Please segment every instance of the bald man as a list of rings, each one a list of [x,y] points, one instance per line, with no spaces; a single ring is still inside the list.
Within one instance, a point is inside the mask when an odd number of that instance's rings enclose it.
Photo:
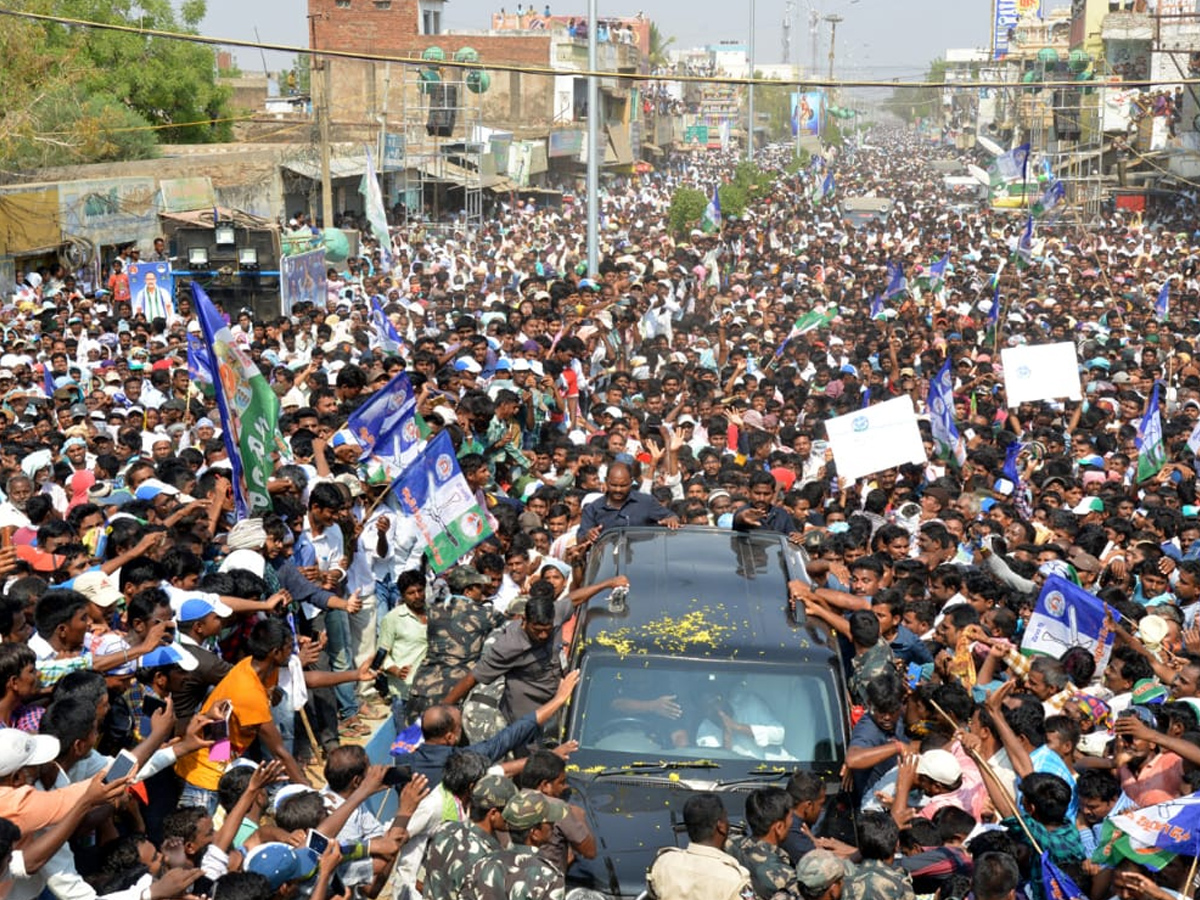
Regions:
[[[457,746],[462,736],[462,711],[454,706],[439,704],[428,708],[421,717],[421,725],[424,743],[413,752],[394,756],[393,764],[398,766],[407,765],[412,767],[413,772],[425,775],[432,789],[440,783],[444,766],[452,753],[461,748]],[[492,762],[497,762],[513,751],[529,745],[542,736],[542,726],[554,716],[568,700],[579,679],[578,670],[564,676],[552,698],[532,712],[521,718],[488,740],[464,748],[484,756]],[[577,743],[573,741],[559,747],[567,754],[578,747]],[[516,763],[506,763],[506,775],[510,765],[513,772],[519,771],[523,764],[521,760]]]
[[[579,533],[585,537],[587,543],[594,542],[603,531],[625,526],[661,525],[673,531],[681,526],[679,518],[650,495],[632,490],[632,471],[626,463],[614,463],[608,469],[605,484],[605,496],[598,499],[587,505],[582,511]]]

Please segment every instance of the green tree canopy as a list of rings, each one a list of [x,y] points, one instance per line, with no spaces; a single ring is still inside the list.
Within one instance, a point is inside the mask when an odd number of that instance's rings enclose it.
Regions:
[[[70,25],[44,24],[9,18],[0,31],[0,170],[11,171],[51,165],[143,158],[154,154],[157,142],[195,143],[230,140],[232,133],[229,103],[231,92],[215,80],[214,50],[206,45]],[[25,9],[72,19],[129,25],[164,31],[195,33],[207,9],[204,0],[183,0],[177,11],[168,0],[23,0]]]

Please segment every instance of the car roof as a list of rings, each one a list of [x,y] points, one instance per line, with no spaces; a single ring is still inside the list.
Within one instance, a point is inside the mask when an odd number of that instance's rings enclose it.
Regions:
[[[790,613],[787,604],[789,578],[808,579],[804,571],[806,555],[777,532],[740,533],[722,529],[690,526],[674,531],[659,527],[634,527],[614,530],[601,535],[589,559],[587,584],[618,575],[629,577],[630,589],[622,610],[614,610],[603,593],[587,606],[580,630],[590,652],[637,653],[708,658],[737,658],[799,662],[796,651],[808,649],[807,660],[826,664],[837,656],[826,626],[806,622],[802,611]]]

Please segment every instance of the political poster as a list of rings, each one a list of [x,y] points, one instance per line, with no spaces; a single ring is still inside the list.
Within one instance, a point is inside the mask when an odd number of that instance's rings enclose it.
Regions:
[[[492,532],[487,516],[480,507],[459,466],[449,432],[443,430],[426,444],[425,450],[392,487],[402,511],[414,522],[426,545],[425,552],[434,573],[441,573],[452,567]]]
[[[1024,402],[1059,399],[1079,400],[1082,396],[1075,345],[1071,341],[1051,344],[1018,346],[1001,350],[1008,407],[1014,407]]]
[[[296,303],[307,302],[324,308],[327,297],[327,286],[325,252],[324,247],[304,253],[284,257],[281,261],[281,297],[283,314],[289,315]]]
[[[905,463],[924,463],[927,457],[911,399],[906,395],[826,421],[826,428],[839,476],[854,480]]]
[[[157,262],[143,261],[129,264],[127,271],[134,315],[143,313],[148,321],[152,321],[156,318],[170,318],[175,311],[172,275],[169,262]]]
[[[792,136],[810,136],[819,137],[822,131],[824,107],[824,96],[821,91],[792,93],[791,97],[792,117]]]

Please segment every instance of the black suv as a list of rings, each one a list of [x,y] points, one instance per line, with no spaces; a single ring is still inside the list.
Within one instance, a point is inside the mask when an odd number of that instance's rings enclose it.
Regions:
[[[775,532],[739,533],[711,528],[667,529],[646,527],[618,529],[601,535],[588,560],[588,583],[623,574],[631,581],[627,597],[597,597],[584,610],[571,643],[571,664],[583,674],[565,725],[565,737],[580,741],[569,770],[573,801],[584,806],[599,849],[594,860],[577,859],[568,872],[568,888],[587,888],[609,897],[637,897],[645,888],[645,875],[659,847],[687,844],[681,810],[691,791],[721,791],[735,827],[740,823],[745,793],[758,786],[783,785],[796,767],[821,773],[834,797],[849,735],[844,683],[837,642],[822,623],[806,623],[802,612],[789,611],[787,581],[807,580],[805,552]]]

